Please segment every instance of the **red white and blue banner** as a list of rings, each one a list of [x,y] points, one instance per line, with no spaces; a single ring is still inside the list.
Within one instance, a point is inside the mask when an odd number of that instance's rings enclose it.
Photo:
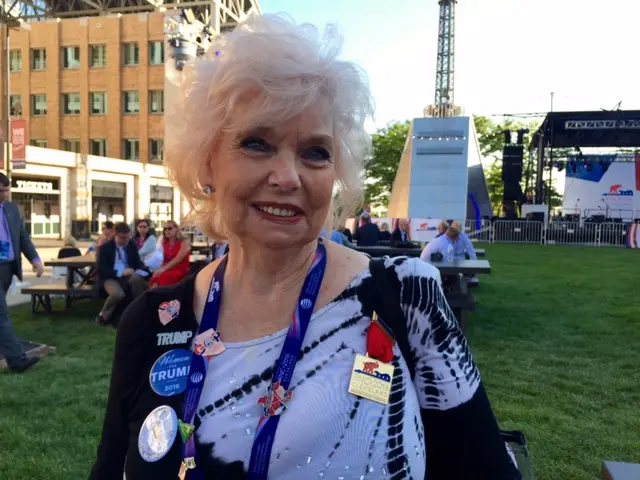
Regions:
[[[627,226],[626,243],[627,248],[636,248],[634,249],[640,248],[640,224],[636,223],[632,223]]]
[[[428,242],[434,239],[437,234],[437,226],[444,220],[437,219],[411,218],[413,219],[407,219],[409,224],[410,240],[420,242]],[[372,222],[378,225],[381,230],[385,224],[388,231],[393,232],[398,225],[399,219],[389,218],[372,218]],[[346,222],[346,227],[355,233],[356,218],[350,219]]]
[[[563,202],[563,214],[575,214],[580,213],[581,217],[600,215],[610,218],[620,218],[630,221],[640,216],[640,155],[636,155],[635,158],[626,156],[624,160],[616,155],[585,155],[579,159],[572,156],[566,166],[566,178]]]

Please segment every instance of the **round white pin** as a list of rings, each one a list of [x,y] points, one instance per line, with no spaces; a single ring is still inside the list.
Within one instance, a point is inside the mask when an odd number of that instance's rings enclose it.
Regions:
[[[138,447],[141,457],[148,462],[155,462],[163,458],[171,448],[175,440],[178,429],[178,419],[175,410],[169,406],[163,405],[153,410],[146,418],[140,430],[138,440]]]

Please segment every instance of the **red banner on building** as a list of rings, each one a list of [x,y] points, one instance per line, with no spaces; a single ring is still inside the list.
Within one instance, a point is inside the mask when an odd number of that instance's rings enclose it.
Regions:
[[[12,165],[12,169],[22,169],[26,168],[26,157],[27,131],[26,120],[22,119],[11,121],[11,149],[12,153],[11,157]]]

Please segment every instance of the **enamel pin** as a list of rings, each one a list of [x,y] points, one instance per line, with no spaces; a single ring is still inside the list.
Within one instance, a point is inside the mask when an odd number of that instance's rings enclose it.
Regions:
[[[348,391],[352,394],[386,405],[388,404],[394,370],[394,366],[363,355],[357,354],[354,362]]]
[[[292,393],[285,390],[281,385],[279,381],[275,383],[271,383],[267,389],[267,394],[259,399],[258,402],[264,409],[263,415],[267,417],[281,415],[287,408],[286,403],[292,399]]]

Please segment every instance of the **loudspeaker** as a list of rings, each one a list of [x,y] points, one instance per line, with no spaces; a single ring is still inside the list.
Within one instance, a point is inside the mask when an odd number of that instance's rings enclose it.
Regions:
[[[522,177],[523,169],[524,147],[521,145],[506,145],[503,150],[503,159],[502,176],[503,182],[517,182],[519,183]]]
[[[504,203],[513,202],[523,203],[523,195],[520,184],[522,178],[523,168],[524,147],[521,145],[505,145],[503,152],[502,178],[504,185],[504,192],[503,199]]]

